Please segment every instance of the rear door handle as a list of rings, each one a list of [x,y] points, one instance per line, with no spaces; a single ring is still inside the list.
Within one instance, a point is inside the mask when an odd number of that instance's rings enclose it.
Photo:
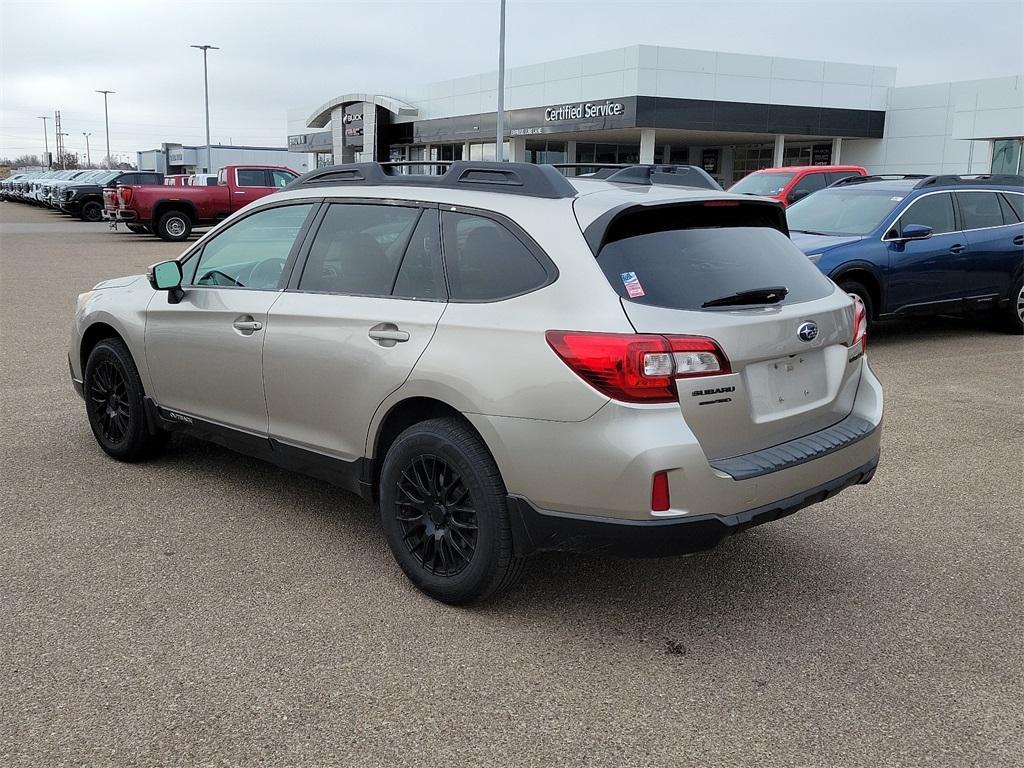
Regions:
[[[954,254],[960,254],[965,250],[965,246],[961,244],[955,244],[949,248],[949,251]]]
[[[400,342],[405,342],[409,340],[410,334],[406,331],[401,330],[393,323],[381,323],[371,328],[368,332],[368,336],[384,347],[391,347]]]
[[[261,330],[263,326],[262,322],[254,320],[251,316],[243,316],[236,319],[233,323],[233,327],[244,335],[251,335],[253,332]]]
[[[1018,235],[1013,238],[1014,245],[1024,245],[1024,235]]]

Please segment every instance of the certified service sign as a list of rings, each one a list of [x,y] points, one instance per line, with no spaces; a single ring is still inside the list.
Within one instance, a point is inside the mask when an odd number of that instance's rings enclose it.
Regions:
[[[585,102],[546,108],[544,112],[544,121],[549,122],[559,122],[571,120],[587,119],[620,116],[625,113],[625,105],[620,102],[610,101],[602,102]]]

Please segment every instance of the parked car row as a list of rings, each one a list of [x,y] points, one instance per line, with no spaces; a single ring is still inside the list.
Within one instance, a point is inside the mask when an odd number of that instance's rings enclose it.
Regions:
[[[273,166],[227,166],[217,174],[169,175],[146,171],[91,170],[37,172],[16,174],[0,182],[0,194],[4,200],[19,202],[45,207],[92,222],[107,220],[115,224],[124,223],[131,232],[152,233],[166,240],[179,241],[187,239],[195,228],[214,224],[249,203],[283,188],[299,175],[288,168]]]

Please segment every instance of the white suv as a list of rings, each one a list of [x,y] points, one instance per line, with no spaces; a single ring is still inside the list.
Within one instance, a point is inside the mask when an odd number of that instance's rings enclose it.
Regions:
[[[445,602],[462,603],[487,597],[516,580],[531,552],[579,549],[629,555],[663,555],[707,549],[732,532],[786,515],[872,477],[878,460],[883,393],[866,360],[863,307],[819,272],[788,239],[784,211],[779,203],[711,190],[699,169],[634,167],[597,178],[566,178],[549,165],[457,162],[442,176],[413,176],[373,163],[316,170],[230,217],[174,261],[157,263],[148,275],[106,281],[78,298],[69,363],[97,441],[112,457],[132,462],[150,454],[172,430],[185,430],[351,489],[378,503],[385,536],[400,566],[420,589]]]

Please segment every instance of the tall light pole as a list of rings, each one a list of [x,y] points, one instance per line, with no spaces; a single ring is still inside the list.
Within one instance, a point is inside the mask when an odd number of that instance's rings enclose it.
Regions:
[[[91,156],[90,151],[89,138],[92,134],[89,132],[84,132],[82,134],[85,138],[87,154],[87,166],[91,166]]]
[[[497,93],[496,140],[496,158],[499,162],[504,161],[504,81],[505,59],[505,30],[506,0],[500,0],[499,47]]]
[[[44,147],[45,155],[49,155],[48,144],[48,134],[46,121],[51,118],[48,116],[39,116],[39,119],[43,120],[44,124]]]
[[[67,170],[67,152],[59,151],[61,161],[63,170]],[[62,145],[61,138],[64,137],[71,135],[64,132],[59,132],[55,135],[57,136],[58,147]]]
[[[207,173],[212,173],[210,130],[209,103],[208,81],[207,54],[208,50],[219,50],[218,46],[205,45],[191,45],[189,46],[203,51],[204,82],[205,108],[206,127]]]
[[[109,90],[98,90],[95,92],[104,94],[104,109],[105,121],[106,143],[106,157],[108,165],[111,164],[110,153],[109,128],[108,109],[108,95],[116,92]]]

